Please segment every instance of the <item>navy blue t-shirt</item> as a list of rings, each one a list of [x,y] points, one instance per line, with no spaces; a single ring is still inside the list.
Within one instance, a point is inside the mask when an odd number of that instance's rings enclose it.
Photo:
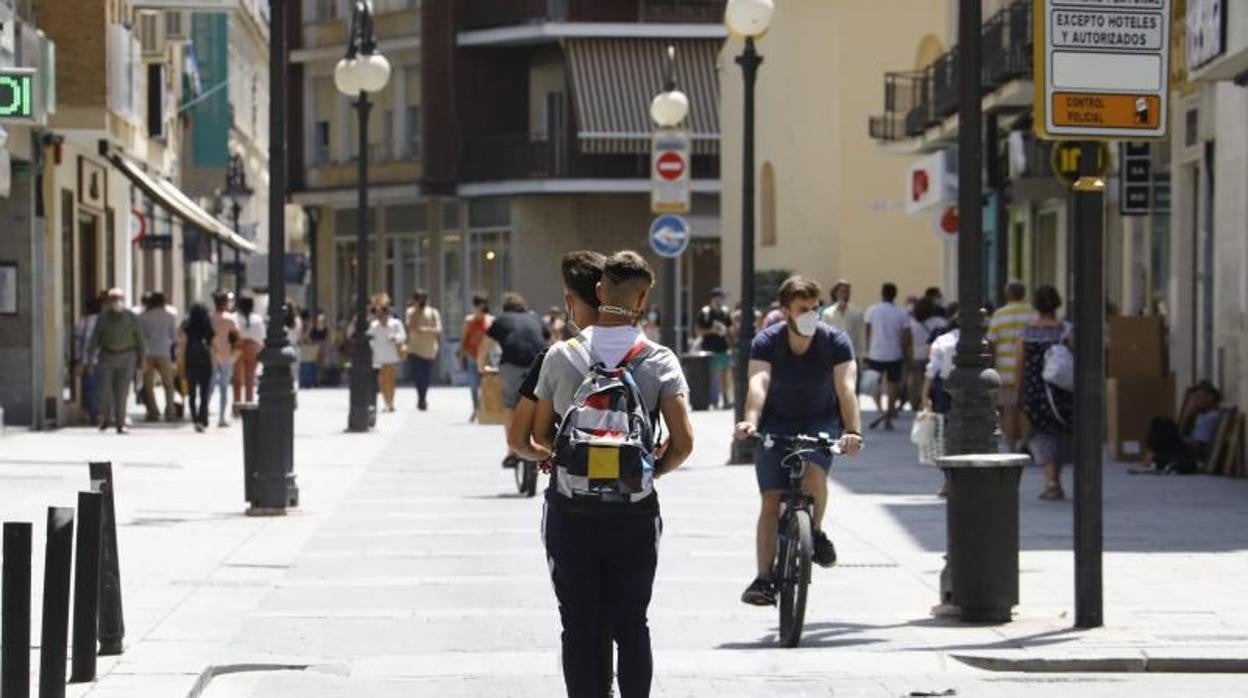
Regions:
[[[840,419],[839,402],[836,394],[833,373],[833,367],[854,360],[852,342],[842,330],[823,323],[819,323],[810,347],[801,355],[795,355],[790,346],[788,336],[788,323],[778,323],[765,329],[754,338],[751,350],[751,360],[767,362],[771,365],[770,386],[760,421],[760,428],[779,424],[802,423],[829,418]]]

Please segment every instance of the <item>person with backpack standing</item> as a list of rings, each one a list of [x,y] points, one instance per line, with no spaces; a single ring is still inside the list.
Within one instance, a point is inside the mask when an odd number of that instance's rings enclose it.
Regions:
[[[1018,383],[1019,401],[1031,427],[1032,434],[1029,444],[1031,455],[1044,469],[1045,483],[1040,499],[1049,501],[1065,499],[1065,494],[1061,482],[1062,465],[1072,462],[1072,433],[1074,396],[1072,391],[1054,382],[1071,384],[1064,378],[1059,378],[1057,374],[1070,374],[1071,364],[1063,370],[1060,365],[1062,353],[1069,360],[1069,351],[1049,351],[1055,347],[1067,347],[1071,340],[1071,326],[1058,318],[1057,313],[1062,304],[1061,296],[1054,287],[1046,285],[1038,288],[1034,295],[1033,306],[1037,314],[1036,319],[1024,328],[1017,343],[1014,365],[1022,369]]]
[[[545,454],[549,452],[553,469],[543,514],[543,537],[563,626],[561,655],[568,697],[601,696],[601,636],[608,625],[618,649],[618,680],[622,698],[644,698],[650,695],[653,665],[647,616],[655,576],[662,523],[654,480],[679,467],[693,451],[693,436],[686,399],[689,390],[678,359],[671,350],[647,340],[636,324],[644,311],[655,278],[648,264],[634,251],[622,251],[607,258],[597,295],[600,302],[598,324],[549,349],[535,390],[538,400],[533,431]],[[656,436],[660,414],[670,435],[661,449]],[[562,416],[558,433],[551,439],[557,414]]]

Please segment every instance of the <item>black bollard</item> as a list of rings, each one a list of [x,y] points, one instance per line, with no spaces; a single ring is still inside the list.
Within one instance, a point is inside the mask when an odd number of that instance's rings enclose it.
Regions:
[[[92,682],[96,675],[97,638],[100,585],[101,520],[103,495],[98,492],[78,492],[77,550],[74,585],[73,626],[73,647],[70,683]]]
[[[32,524],[24,522],[5,522],[3,526],[3,567],[1,572],[2,596],[0,603],[0,692],[0,698],[29,698],[30,678],[31,593]]]
[[[64,698],[66,681],[66,660],[68,636],[69,603],[74,514],[73,508],[57,507],[48,507],[47,540],[45,558],[43,606],[40,653],[39,698]]]
[[[99,656],[111,656],[123,654],[124,648],[124,622],[122,606],[113,476],[110,462],[93,462],[89,464],[91,489],[102,494],[100,589],[98,623]]]

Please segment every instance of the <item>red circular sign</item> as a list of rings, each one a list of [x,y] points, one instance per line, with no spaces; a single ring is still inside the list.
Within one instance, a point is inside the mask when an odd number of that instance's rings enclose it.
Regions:
[[[684,159],[678,152],[668,151],[659,156],[655,165],[658,175],[664,179],[670,181],[675,181],[681,178],[685,174],[686,168],[686,164]]]

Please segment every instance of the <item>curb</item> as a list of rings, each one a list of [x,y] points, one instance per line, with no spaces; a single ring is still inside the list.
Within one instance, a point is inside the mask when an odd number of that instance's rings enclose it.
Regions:
[[[1248,657],[1217,657],[1209,658],[1187,657],[1145,657],[1033,658],[1014,659],[1005,657],[962,655],[952,655],[953,659],[974,668],[996,672],[1037,673],[1218,673],[1222,674],[1248,673]]]

